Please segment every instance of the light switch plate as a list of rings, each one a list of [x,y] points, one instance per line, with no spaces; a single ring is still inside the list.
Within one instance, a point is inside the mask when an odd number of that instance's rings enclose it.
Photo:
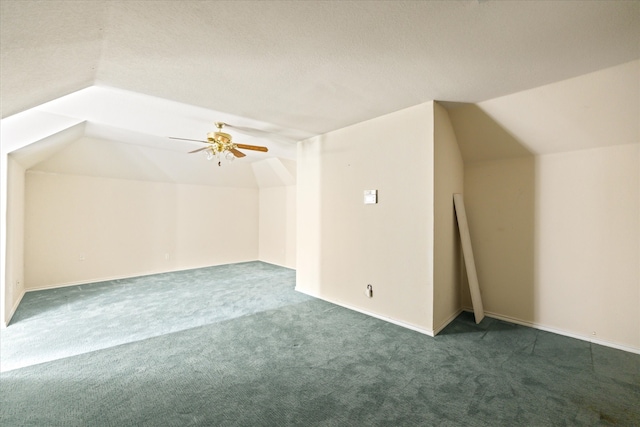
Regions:
[[[377,202],[377,190],[365,190],[364,193],[364,204],[376,204]]]

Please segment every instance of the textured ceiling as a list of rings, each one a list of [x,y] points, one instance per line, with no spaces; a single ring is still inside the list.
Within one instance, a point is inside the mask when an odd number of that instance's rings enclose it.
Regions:
[[[35,107],[38,111],[63,116],[72,123],[90,122],[82,136],[165,149],[167,135],[201,139],[217,119],[271,131],[295,140],[336,129],[431,100],[447,101],[450,108],[458,103],[481,103],[640,59],[640,2],[636,1],[254,1],[60,1],[0,0],[0,104],[3,119]],[[295,158],[295,146],[280,147],[271,139],[267,142],[274,156]],[[184,151],[191,146],[173,144],[172,149]],[[62,101],[43,104],[72,93]],[[266,159],[256,152],[253,159]]]
[[[177,101],[313,133],[322,133],[430,100],[479,102],[637,59],[639,54],[640,3],[579,1],[554,2],[488,1],[431,2],[305,1],[11,1],[3,0],[1,13],[2,91],[2,117],[10,115],[96,83]]]

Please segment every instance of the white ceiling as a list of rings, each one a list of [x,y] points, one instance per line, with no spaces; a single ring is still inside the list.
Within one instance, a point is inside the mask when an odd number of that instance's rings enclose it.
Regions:
[[[195,145],[167,140],[167,136],[202,139],[217,120],[274,132],[284,138],[263,140],[242,136],[242,143],[268,144],[272,155],[295,159],[293,141],[340,128],[433,99],[455,103],[479,103],[640,59],[640,1],[372,1],[57,1],[1,0],[0,21],[0,102],[4,129],[16,114],[35,108],[38,113],[61,116],[75,124],[85,122],[83,138],[123,142],[149,149],[186,151]],[[252,159],[267,159],[258,153],[251,153]]]

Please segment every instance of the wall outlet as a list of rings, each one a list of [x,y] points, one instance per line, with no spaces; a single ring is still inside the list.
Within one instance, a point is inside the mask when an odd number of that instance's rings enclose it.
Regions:
[[[365,295],[369,298],[372,298],[373,296],[373,289],[371,284],[368,284],[365,291]]]

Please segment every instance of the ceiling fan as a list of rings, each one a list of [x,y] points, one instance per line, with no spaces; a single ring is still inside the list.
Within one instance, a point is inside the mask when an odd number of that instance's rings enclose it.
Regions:
[[[218,166],[221,166],[221,157],[231,161],[237,158],[241,158],[247,156],[242,152],[237,149],[254,150],[252,151],[268,152],[268,148],[263,146],[250,145],[237,143],[233,142],[231,135],[222,131],[225,126],[234,127],[223,122],[216,122],[215,125],[218,130],[207,134],[207,140],[201,140],[173,137],[169,137],[172,139],[199,142],[207,144],[206,146],[189,152],[190,153],[205,152],[208,160],[215,158],[218,160]]]

